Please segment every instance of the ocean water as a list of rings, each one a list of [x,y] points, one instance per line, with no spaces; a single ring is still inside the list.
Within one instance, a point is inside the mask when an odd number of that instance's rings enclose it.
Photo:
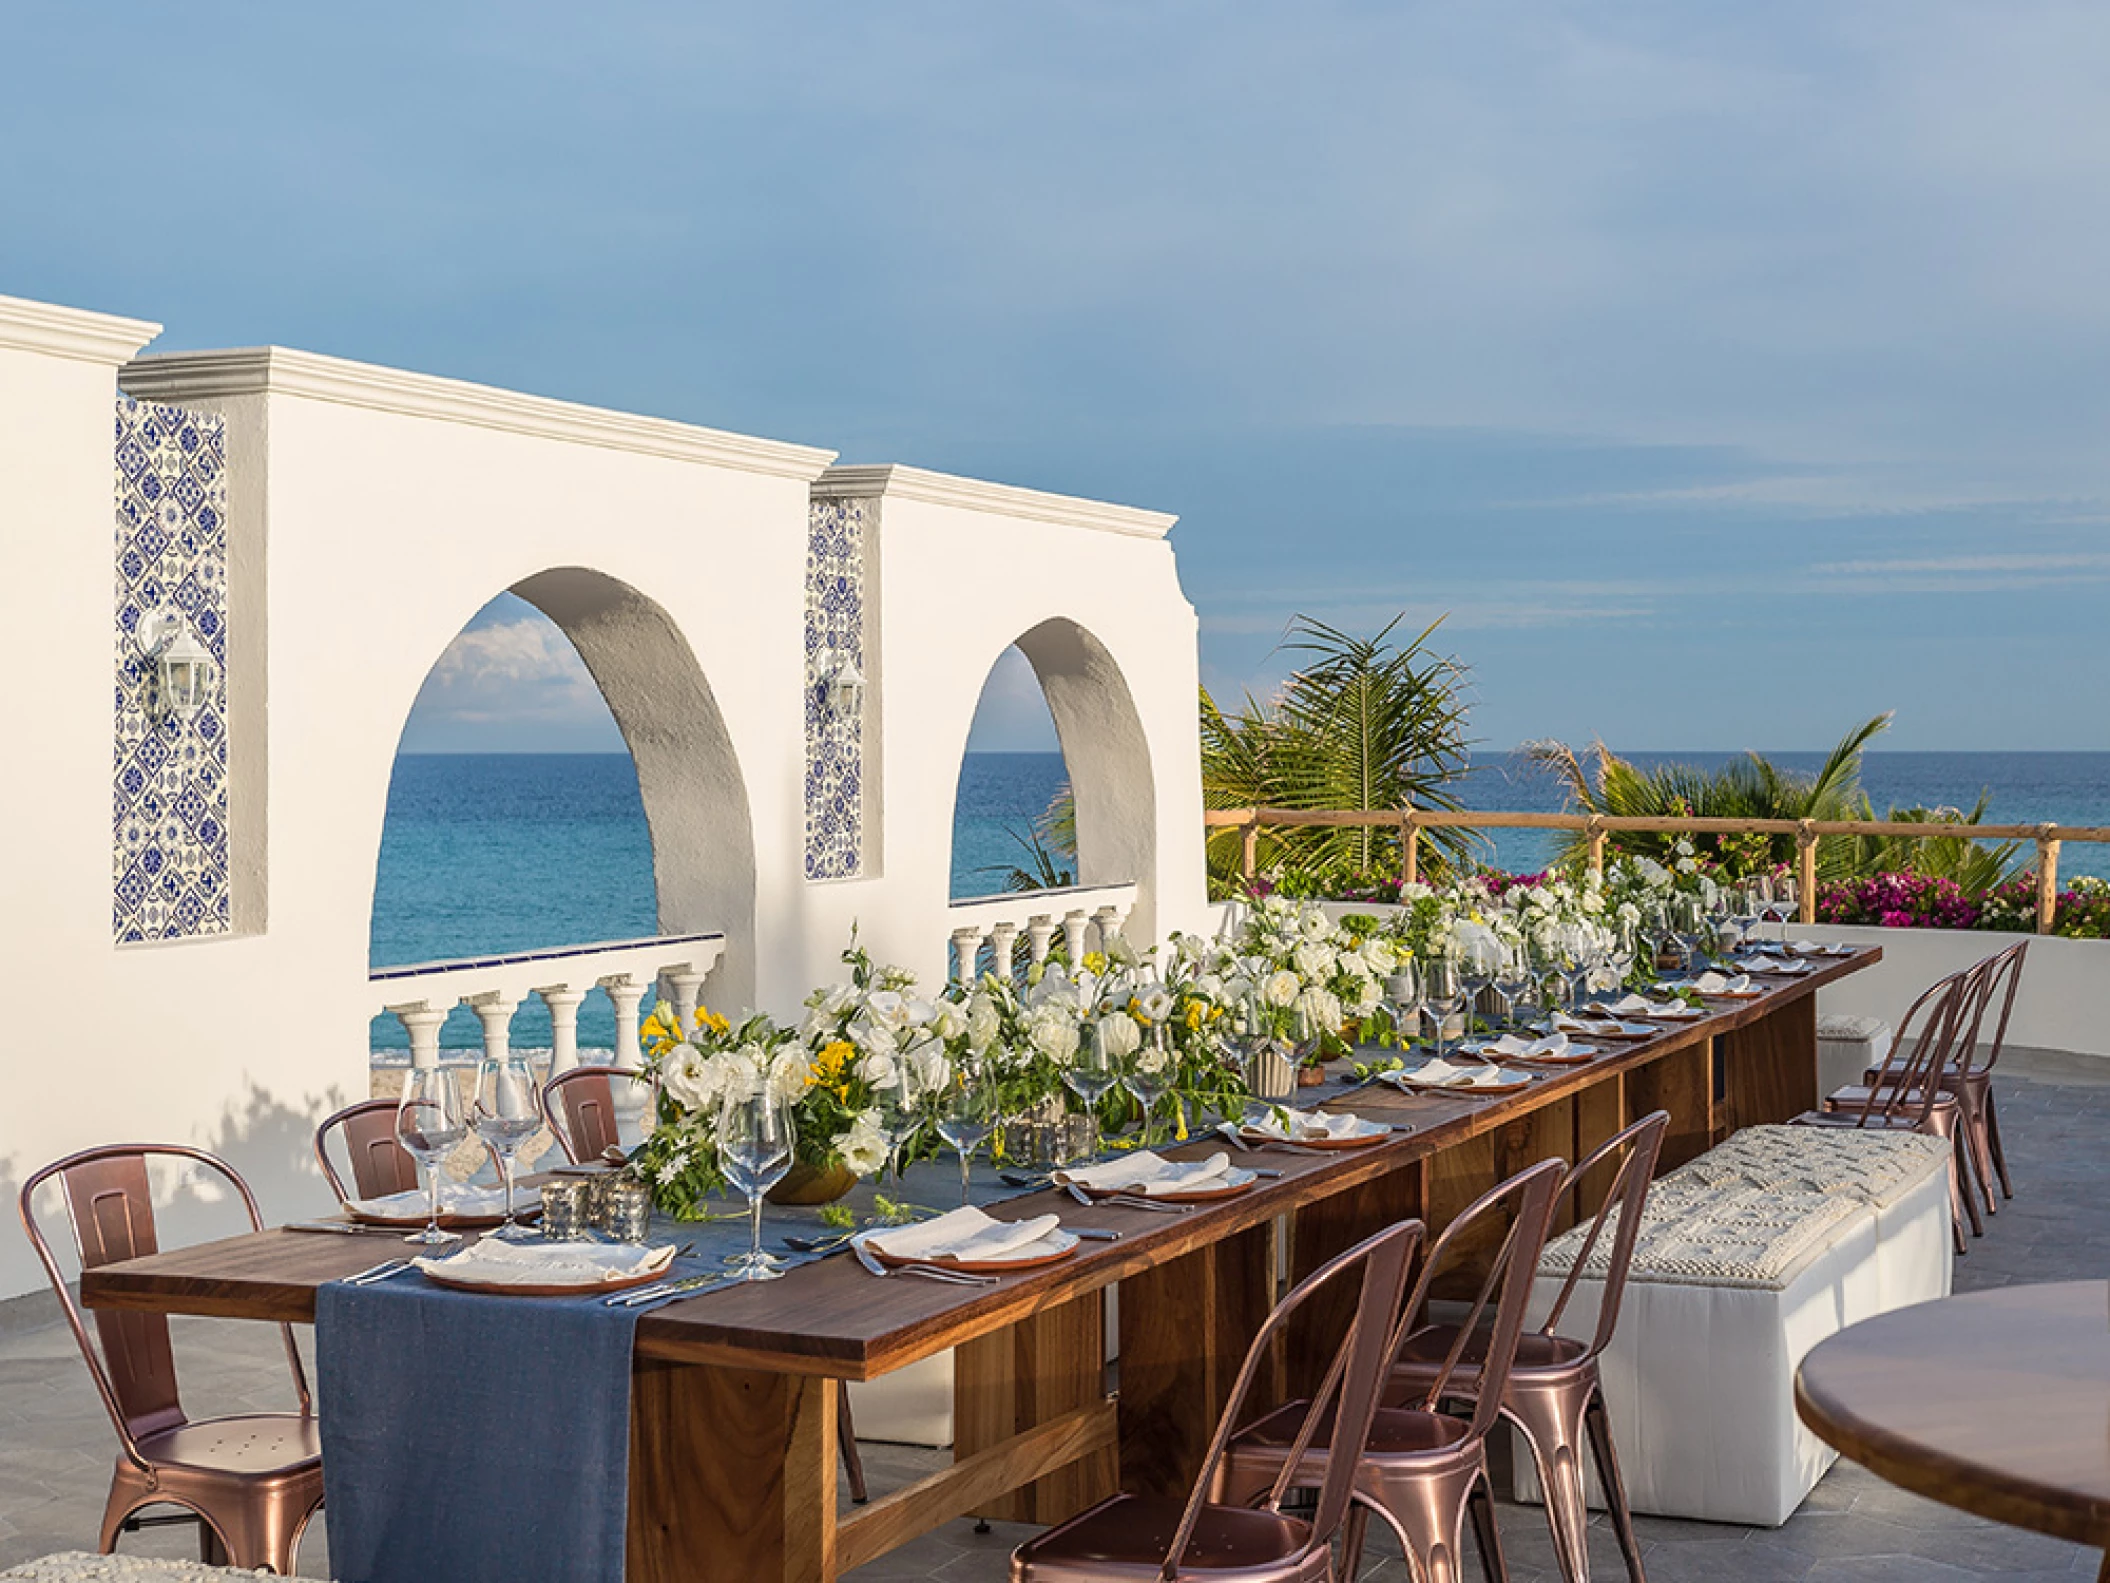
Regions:
[[[628,755],[406,755],[396,760],[371,918],[370,962],[379,966],[652,935],[657,929],[650,838]],[[2110,753],[1871,753],[1864,759],[1864,783],[1879,812],[1893,805],[1968,806],[1989,789],[1993,821],[2110,825]],[[1016,837],[1029,830],[1066,778],[1057,753],[972,753],[962,763],[955,818],[951,895],[962,898],[1000,892],[1007,870],[1029,861]],[[1489,810],[1558,811],[1563,797],[1552,777],[1506,756],[1480,761],[1461,789],[1466,806]],[[1543,868],[1554,843],[1543,832],[1502,832],[1484,839],[1489,860],[1519,872]],[[596,990],[581,1009],[581,1044],[605,1047],[613,1040],[613,1009]],[[2061,853],[2062,873],[2110,876],[2110,848],[2075,844]],[[530,1000],[515,1018],[514,1040],[527,1047],[548,1044],[548,1022],[539,1002]],[[443,1034],[449,1047],[472,1048],[480,1039],[474,1015],[458,1007]],[[401,1025],[384,1014],[372,1023],[373,1048],[402,1049]],[[1729,755],[1635,755],[1638,761],[1725,762]],[[1787,767],[1815,770],[1824,755],[1774,754]]]

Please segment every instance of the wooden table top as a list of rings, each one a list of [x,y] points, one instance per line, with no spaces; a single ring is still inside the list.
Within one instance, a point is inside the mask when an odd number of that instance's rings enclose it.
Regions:
[[[1797,1372],[1797,1410],[1815,1433],[1848,1457],[1903,1488],[1980,1516],[2092,1546],[2110,1546],[2110,1280],[2001,1288],[1915,1305],[1853,1326],[1813,1348]]]
[[[1332,1102],[1410,1129],[1368,1149],[1323,1156],[1271,1151],[1254,1158],[1283,1173],[1252,1191],[1181,1216],[1104,1205],[1084,1206],[1055,1191],[1010,1201],[1023,1214],[1059,1211],[1065,1225],[1119,1230],[1118,1243],[1086,1242],[1075,1258],[974,1289],[912,1279],[876,1281],[845,1256],[803,1266],[779,1281],[726,1289],[651,1311],[638,1321],[638,1356],[868,1380],[1417,1161],[1610,1077],[1758,1021],[1881,959],[1880,947],[1864,947],[1746,1001],[1712,1001],[1710,1016],[1618,1046],[1581,1067],[1553,1070],[1519,1093],[1486,1098],[1404,1093],[1377,1085]],[[83,1275],[81,1300],[90,1307],[312,1323],[317,1287],[373,1264],[377,1239],[312,1235],[270,1230],[102,1267]],[[1197,1141],[1170,1152],[1180,1158],[1207,1151],[1211,1144]]]

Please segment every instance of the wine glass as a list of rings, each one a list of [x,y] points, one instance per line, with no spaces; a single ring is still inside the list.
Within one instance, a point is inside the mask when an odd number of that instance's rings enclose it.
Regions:
[[[1433,958],[1425,964],[1422,975],[1425,1005],[1435,1022],[1435,1057],[1440,1060],[1445,1055],[1448,1018],[1458,1013],[1464,1001],[1464,986],[1458,964],[1447,955]]]
[[[1637,953],[1636,935],[1632,926],[1622,923],[1612,927],[1605,936],[1602,964],[1614,978],[1613,991],[1622,991],[1633,968]]]
[[[908,1062],[897,1059],[887,1080],[875,1085],[874,1100],[879,1129],[886,1140],[887,1154],[883,1175],[898,1181],[902,1170],[899,1158],[902,1148],[915,1134],[922,1120],[919,1092]]]
[[[1468,941],[1459,955],[1458,968],[1466,1020],[1465,1033],[1472,1033],[1472,1021],[1483,993],[1494,982],[1496,954],[1500,946],[1493,939],[1484,937]]]
[[[1790,919],[1798,917],[1800,912],[1800,891],[1798,878],[1793,873],[1783,873],[1774,883],[1774,895],[1773,910],[1780,924],[1780,938],[1784,944],[1788,937],[1788,924]]]
[[[1523,942],[1507,942],[1502,945],[1494,973],[1493,987],[1504,1003],[1506,1025],[1512,1028],[1522,1026],[1517,1010],[1519,1000],[1529,992],[1535,982],[1529,952]]]
[[[435,1066],[413,1066],[407,1073],[395,1121],[395,1138],[418,1164],[424,1176],[429,1200],[428,1226],[403,1240],[425,1246],[440,1246],[459,1240],[458,1234],[440,1228],[440,1172],[445,1161],[469,1133],[456,1074]]]
[[[995,1129],[997,1114],[996,1090],[977,1065],[962,1061],[954,1072],[937,1128],[940,1137],[958,1152],[961,1172],[961,1205],[969,1203],[971,1162],[976,1151]]]
[[[1406,957],[1399,962],[1395,972],[1386,978],[1386,995],[1393,1009],[1395,1034],[1405,1043],[1405,1033],[1410,1017],[1418,1021],[1423,995],[1418,963],[1414,958]]]
[[[1150,1037],[1128,1058],[1121,1076],[1122,1085],[1142,1108],[1142,1142],[1146,1147],[1150,1144],[1155,1107],[1170,1087],[1171,1069],[1169,1053],[1164,1046],[1163,1028],[1153,1028]]]
[[[1119,1079],[1102,1037],[1098,1036],[1095,1028],[1093,1035],[1082,1040],[1076,1053],[1063,1075],[1065,1084],[1084,1106],[1088,1128],[1087,1157],[1096,1157],[1099,1147],[1098,1104]]]
[[[1697,955],[1706,925],[1704,910],[1699,897],[1689,894],[1680,894],[1672,899],[1668,908],[1668,918],[1671,936],[1680,948],[1683,969],[1689,974],[1698,967]]]
[[[750,1250],[733,1265],[739,1279],[753,1281],[777,1279],[783,1274],[779,1262],[764,1254],[761,1247],[761,1208],[764,1194],[787,1174],[793,1161],[795,1130],[791,1107],[778,1097],[766,1080],[738,1086],[723,1101],[719,1117],[718,1150],[720,1165],[730,1185],[747,1197],[750,1223]]]
[[[526,1055],[509,1051],[484,1054],[477,1067],[473,1114],[476,1133],[499,1160],[505,1207],[503,1224],[488,1234],[499,1241],[519,1241],[531,1238],[535,1233],[518,1223],[514,1215],[515,1161],[518,1151],[542,1125],[536,1081]]]

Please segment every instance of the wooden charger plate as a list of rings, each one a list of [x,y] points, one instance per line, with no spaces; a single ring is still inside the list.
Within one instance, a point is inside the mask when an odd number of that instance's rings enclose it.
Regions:
[[[449,1289],[485,1295],[533,1297],[574,1297],[621,1292],[668,1278],[674,1261],[670,1258],[664,1266],[611,1280],[574,1283],[527,1284],[490,1282],[439,1275],[427,1269],[419,1272],[432,1283]]]
[[[394,1229],[415,1230],[428,1225],[428,1215],[423,1209],[411,1216],[390,1216],[373,1214],[346,1203],[342,1207],[349,1218],[357,1223]],[[464,1214],[441,1211],[437,1223],[441,1228],[453,1230],[484,1230],[503,1225],[505,1218],[502,1213]],[[523,1203],[516,1208],[515,1220],[523,1224],[540,1218],[541,1210],[539,1202],[532,1205]]]
[[[1388,1141],[1392,1134],[1389,1128],[1351,1138],[1337,1139],[1328,1137],[1286,1138],[1240,1128],[1240,1138],[1249,1143],[1263,1145],[1271,1143],[1318,1150],[1345,1151],[1368,1147]]]
[[[1258,1177],[1250,1177],[1245,1181],[1208,1189],[1196,1189],[1165,1193],[1146,1193],[1133,1188],[1106,1189],[1078,1183],[1087,1196],[1096,1200],[1118,1197],[1144,1198],[1154,1202],[1173,1204],[1197,1204],[1214,1202],[1238,1196],[1250,1191],[1257,1185]]]
[[[1000,1274],[1026,1271],[1045,1267],[1075,1257],[1083,1240],[1058,1228],[1043,1243],[1054,1237],[1068,1236],[1068,1244],[1054,1251],[1022,1254],[995,1259],[963,1260],[951,1255],[919,1256],[891,1256],[870,1240],[862,1244],[878,1262],[889,1268],[924,1265],[970,1273]]]
[[[1499,1095],[1517,1092],[1527,1087],[1536,1079],[1533,1073],[1526,1071],[1517,1074],[1515,1080],[1498,1084],[1467,1086],[1453,1084],[1417,1082],[1410,1074],[1396,1074],[1396,1082],[1421,1093],[1458,1096]]]

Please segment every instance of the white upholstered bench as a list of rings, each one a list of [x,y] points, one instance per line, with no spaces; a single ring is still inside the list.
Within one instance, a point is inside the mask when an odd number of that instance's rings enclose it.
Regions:
[[[1893,1031],[1888,1023],[1877,1017],[1846,1014],[1829,1014],[1818,1017],[1817,1036],[1818,1092],[1821,1097],[1835,1092],[1840,1088],[1862,1083],[1867,1069],[1884,1063],[1892,1047]]]
[[[67,1552],[36,1558],[0,1572],[0,1583],[226,1583],[243,1578],[266,1579],[273,1574],[217,1567],[198,1562],[156,1559],[148,1557]]]
[[[1809,1349],[1848,1324],[1949,1291],[1947,1144],[1913,1134],[1819,1133],[1819,1129],[1760,1127],[1739,1133],[1720,1148],[1659,1180],[1651,1190],[1614,1339],[1601,1360],[1609,1417],[1633,1511],[1776,1527],[1787,1519],[1837,1457],[1798,1422],[1792,1406],[1792,1373]],[[1543,1312],[1582,1248],[1580,1227],[1548,1245],[1535,1286],[1536,1311]],[[1579,1335],[1594,1325],[1602,1285],[1589,1278],[1603,1248],[1592,1255],[1562,1326]],[[1537,1499],[1529,1471],[1519,1471],[1518,1494]]]

